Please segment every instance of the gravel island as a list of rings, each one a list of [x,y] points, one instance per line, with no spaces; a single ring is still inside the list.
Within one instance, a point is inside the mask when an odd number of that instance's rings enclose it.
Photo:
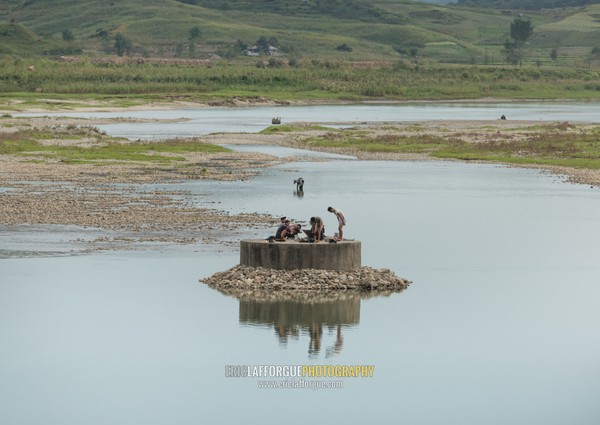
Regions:
[[[398,277],[390,269],[377,269],[365,266],[353,271],[337,271],[317,269],[278,270],[260,267],[238,265],[223,272],[218,272],[211,276],[200,280],[202,282],[213,288],[221,290],[234,289],[248,289],[270,291],[288,290],[299,291],[391,291],[401,291],[407,288],[412,282],[406,279]]]

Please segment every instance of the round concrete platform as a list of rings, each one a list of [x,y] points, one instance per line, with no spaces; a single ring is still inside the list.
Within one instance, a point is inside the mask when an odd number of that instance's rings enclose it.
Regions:
[[[271,268],[280,270],[301,269],[309,268],[342,271],[361,269],[361,241],[342,241],[335,243],[329,243],[325,241],[317,243],[302,242],[291,240],[270,243],[265,240],[241,240],[240,245],[240,264],[245,266]]]

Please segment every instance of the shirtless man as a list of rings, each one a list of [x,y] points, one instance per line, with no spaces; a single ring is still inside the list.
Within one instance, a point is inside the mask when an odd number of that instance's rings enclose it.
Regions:
[[[310,220],[311,228],[311,232],[316,243],[320,242],[322,239],[324,231],[324,226],[323,221],[321,217],[315,216],[317,217],[311,217]]]
[[[288,225],[289,227],[290,220],[285,217],[281,217],[281,223],[278,228],[275,235],[275,239],[278,241],[284,241],[286,237],[287,233]]]
[[[335,215],[338,221],[339,226],[338,228],[339,234],[337,240],[343,240],[343,228],[346,224],[345,216],[341,210],[332,207],[328,207],[328,209],[327,210]]]
[[[294,222],[289,223],[288,221],[288,225],[285,232],[286,232],[286,237],[291,238],[292,238],[297,235],[301,232],[301,225]]]

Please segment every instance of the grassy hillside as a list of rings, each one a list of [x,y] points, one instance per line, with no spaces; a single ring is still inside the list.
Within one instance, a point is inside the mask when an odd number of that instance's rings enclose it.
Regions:
[[[113,46],[115,33],[123,33],[132,40],[136,52],[152,56],[164,56],[205,57],[209,54],[231,48],[238,39],[252,45],[261,36],[277,39],[282,50],[289,55],[302,56],[307,55],[333,59],[366,60],[398,56],[393,47],[409,49],[428,41],[443,41],[447,38],[421,26],[412,19],[397,11],[389,11],[382,7],[370,6],[366,2],[355,0],[343,2],[323,2],[317,8],[317,2],[279,1],[226,1],[198,0],[195,5],[172,0],[147,0],[142,5],[134,0],[111,2],[100,0],[32,0],[20,1],[8,0],[11,5],[5,16],[25,25],[45,38],[59,39],[65,29],[71,30],[75,37],[75,42],[90,50],[107,51]],[[193,52],[189,51],[189,31],[197,26],[202,34],[195,42]],[[353,51],[349,53],[335,50],[341,43],[351,46]]]
[[[23,26],[16,24],[4,24],[0,23],[0,55],[7,55],[21,57],[29,57],[43,55],[68,54],[74,54],[82,53],[80,49],[67,43],[50,40],[46,40]]]
[[[485,8],[508,9],[515,9],[513,8],[529,10],[554,9],[576,7],[600,3],[600,0],[457,0],[456,3],[462,6],[467,6]]]
[[[136,0],[4,0],[0,6],[0,21],[8,24],[11,20],[35,32],[18,42],[5,38],[1,54],[19,55],[36,54],[48,49],[39,49],[34,40],[74,49],[79,48],[92,55],[115,53],[115,35],[122,34],[132,47],[125,53],[150,57],[208,58],[218,55],[230,61],[256,62],[256,58],[244,56],[244,51],[234,46],[238,40],[251,46],[262,36],[276,41],[280,53],[287,59],[329,61],[396,61],[401,59],[476,64],[503,63],[502,49],[511,23],[519,11],[468,8],[398,0],[146,0],[142,3]],[[600,45],[600,5],[581,8],[548,10],[528,12],[536,28],[529,47],[530,62],[551,63],[550,52],[558,47],[562,62],[584,66],[592,48]],[[62,35],[66,29],[74,35],[74,41],[63,42]],[[198,35],[192,38],[190,33],[195,27]]]

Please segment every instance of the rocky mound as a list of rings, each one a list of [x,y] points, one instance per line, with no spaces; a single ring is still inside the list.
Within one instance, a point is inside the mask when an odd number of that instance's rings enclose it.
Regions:
[[[412,282],[397,276],[388,269],[376,269],[365,266],[355,271],[337,271],[313,269],[279,270],[238,265],[228,270],[217,273],[200,281],[216,289],[234,289],[281,290],[314,290],[323,291],[332,290],[379,291],[400,291],[406,289]]]

